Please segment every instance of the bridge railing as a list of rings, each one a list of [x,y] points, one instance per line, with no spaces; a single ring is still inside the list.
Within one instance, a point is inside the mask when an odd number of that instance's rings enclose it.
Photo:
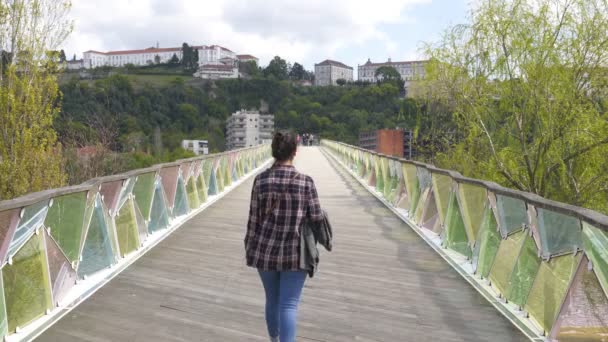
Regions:
[[[211,199],[270,159],[270,147],[262,146],[187,159],[111,176],[94,179],[77,186],[49,190],[6,201],[0,202],[0,339],[33,326],[67,305],[71,305],[82,295],[77,292],[92,288],[96,284],[81,286],[76,284],[108,280],[101,273],[108,275],[138,254],[143,248],[166,235],[189,214],[204,206]]]
[[[377,194],[397,210],[403,211],[411,223],[451,254],[466,258],[472,280],[490,289],[491,294],[499,298],[498,303],[515,313],[515,319],[523,321],[548,340],[571,341],[606,341],[608,337],[608,217],[594,211],[545,199],[536,195],[502,187],[495,183],[468,178],[456,172],[436,168],[430,165],[384,155],[334,141],[324,140],[321,144],[368,185],[375,188]]]

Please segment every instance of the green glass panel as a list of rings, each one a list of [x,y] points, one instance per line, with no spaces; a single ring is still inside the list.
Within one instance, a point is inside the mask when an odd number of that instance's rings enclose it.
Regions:
[[[115,218],[116,225],[117,237],[121,255],[122,257],[135,250],[139,247],[139,234],[135,214],[134,205],[132,199],[128,199],[124,206],[119,210],[118,214]]]
[[[224,171],[224,176],[225,186],[230,186],[232,183],[232,172],[230,163],[228,161],[228,157],[224,157],[222,167]]]
[[[223,172],[221,166],[218,166],[215,173],[217,185],[218,194],[224,191],[225,186]]]
[[[537,208],[538,218],[538,226],[541,244],[543,258],[548,258],[553,255],[572,252],[578,249],[582,249],[582,244],[581,223],[577,218],[541,208]]]
[[[44,315],[46,311],[52,309],[52,301],[46,253],[42,234],[35,234],[30,239],[17,253],[13,258],[13,264],[5,266],[2,273],[5,293],[7,317],[8,317],[8,328],[9,332],[15,332],[16,328],[25,326],[32,321]]]
[[[7,318],[5,301],[4,292],[3,280],[1,274],[0,277],[0,340],[4,341],[4,337],[8,335],[8,322]]]
[[[53,301],[54,305],[58,305],[75,285],[78,277],[69,260],[65,256],[56,243],[45,230],[43,230],[50,276]]]
[[[143,216],[136,203],[134,203],[134,207],[136,220],[138,231],[139,237],[139,241],[140,245],[144,243],[146,241],[148,234],[147,223],[144,219]]]
[[[522,229],[524,224],[527,224],[527,211],[525,202],[521,200],[510,197],[497,194],[496,197],[496,203],[497,213],[500,225],[499,226],[501,233],[504,237],[517,230]]]
[[[608,336],[608,299],[604,293],[598,280],[593,271],[589,269],[587,259],[584,257],[566,297],[563,307],[556,323],[557,327],[554,326],[556,340],[563,342],[603,342],[607,340]]]
[[[501,241],[500,245],[490,272],[489,279],[494,286],[501,294],[506,296],[507,292],[512,273],[527,233],[526,231],[520,231],[510,235],[505,239]]]
[[[83,236],[83,231],[87,198],[87,192],[81,192],[54,198],[45,221],[45,226],[51,229],[51,235],[61,248],[70,261],[74,262],[78,260]]]
[[[455,194],[451,193],[447,212],[443,243],[445,247],[452,249],[468,257],[472,257],[472,251],[469,245],[466,231],[458,205]]]
[[[178,178],[177,190],[176,193],[175,206],[173,209],[173,217],[176,217],[188,214],[189,210],[189,206],[187,196],[187,194],[181,174]]]
[[[582,253],[579,253],[551,258],[548,262],[542,262],[525,306],[525,310],[529,313],[530,317],[546,332],[550,332],[559,310],[564,300],[568,287],[581,259]]]
[[[426,204],[428,203],[428,200],[431,195],[431,189],[429,188],[425,188],[422,192],[420,199],[415,212],[413,218],[416,223],[420,225],[422,224],[422,218]]]
[[[217,180],[215,174],[215,172],[212,172],[210,178],[208,193],[208,195],[214,195],[218,194],[219,191],[218,190]]]
[[[450,193],[452,189],[452,178],[446,175],[432,173],[432,182],[434,190],[435,196],[436,205],[438,210],[440,219],[442,224],[445,224],[445,218],[447,213],[447,209],[449,204],[449,199]]]
[[[533,238],[527,233],[524,242],[510,279],[506,297],[509,301],[521,307],[523,307],[526,302],[541,263],[537,248]]]
[[[490,207],[489,206],[484,209],[484,219],[479,234],[478,242],[475,249],[478,253],[476,257],[474,257],[477,266],[476,273],[483,278],[488,278],[491,269],[493,264],[501,242],[501,238],[497,228],[497,223]]]
[[[374,157],[375,161],[375,165],[376,185],[376,189],[378,192],[382,192],[384,188],[384,178],[385,176],[382,170],[382,165],[381,158],[376,156]]]
[[[188,202],[191,210],[197,209],[200,205],[200,201],[198,195],[197,185],[196,184],[195,177],[191,176],[187,184],[187,189]]]
[[[600,283],[606,294],[608,297],[608,233],[583,222],[583,234],[582,238],[583,240],[585,253],[591,262],[594,270],[598,278]]]
[[[136,181],[135,176],[131,178],[125,179],[121,191],[117,208],[121,208],[130,196],[132,193],[135,186]]]
[[[47,200],[28,206],[23,209],[23,215],[19,221],[8,249],[8,255],[10,259],[30,238],[34,234],[35,230],[42,226],[48,212],[48,202]]]
[[[205,184],[210,184],[210,180],[212,172],[212,161],[208,159],[206,159],[202,161],[202,170],[201,172],[203,176]]]
[[[133,193],[135,196],[135,200],[137,204],[140,209],[143,216],[146,220],[150,220],[150,211],[154,189],[154,184],[156,177],[155,171],[150,173],[142,174],[138,176],[133,189]]]
[[[204,179],[204,177],[201,173],[196,179],[196,186],[198,193],[198,197],[200,201],[201,204],[206,202],[207,200],[207,186]]]
[[[166,229],[169,225],[169,219],[166,206],[165,204],[163,188],[161,183],[157,181],[155,188],[155,193],[153,199],[151,215],[151,219],[148,226],[148,230],[150,233],[155,232],[162,229]]]
[[[465,183],[460,183],[458,187],[458,199],[463,219],[469,240],[469,243],[473,246],[477,237],[483,216],[483,210],[487,200],[487,196],[486,189],[482,187]]]
[[[417,167],[417,176],[419,180],[420,189],[424,189],[429,188],[432,186],[432,178],[431,174],[426,168],[422,167]]]
[[[95,206],[91,220],[88,229],[83,249],[81,261],[78,266],[78,274],[82,279],[85,275],[89,275],[111,266],[115,262],[115,257],[110,236],[103,206],[100,200],[96,200]]]
[[[419,183],[416,171],[416,167],[410,164],[404,163],[402,167],[406,188],[407,194],[410,204],[409,213],[413,213],[415,212],[420,195]]]

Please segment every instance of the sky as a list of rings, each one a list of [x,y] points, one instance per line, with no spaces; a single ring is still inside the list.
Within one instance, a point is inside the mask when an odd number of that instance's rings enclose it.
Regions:
[[[264,67],[276,54],[291,63],[298,62],[309,70],[314,70],[314,64],[327,59],[337,60],[353,67],[356,73],[357,65],[365,63],[369,59],[374,62],[421,59],[425,57],[420,48],[427,42],[435,42],[446,28],[465,21],[470,0],[244,0],[74,0],[71,15],[74,22],[74,31],[64,44],[65,55],[81,57],[83,52],[89,50],[107,51],[129,49],[141,49],[158,45],[162,47],[179,47],[184,42],[194,45],[221,45],[239,54],[250,54],[258,57]]]

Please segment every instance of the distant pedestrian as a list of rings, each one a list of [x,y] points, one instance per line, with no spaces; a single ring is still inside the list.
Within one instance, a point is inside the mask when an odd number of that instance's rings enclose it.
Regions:
[[[301,236],[307,219],[311,223],[325,222],[319,201],[316,188],[312,178],[299,173],[292,164],[297,150],[297,137],[292,134],[276,133],[272,142],[272,154],[275,159],[274,165],[256,177],[251,194],[251,203],[245,243],[247,265],[257,269],[264,288],[266,297],[265,316],[270,340],[274,342],[294,342],[296,334],[297,310],[307,273],[310,269],[302,268],[301,249]]]

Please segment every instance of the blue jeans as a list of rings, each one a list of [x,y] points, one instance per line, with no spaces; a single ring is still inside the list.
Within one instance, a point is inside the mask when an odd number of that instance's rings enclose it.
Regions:
[[[294,342],[296,336],[297,314],[297,310],[305,280],[307,275],[306,271],[264,271],[258,270],[265,290],[266,298],[265,314],[268,331],[271,338],[280,337],[280,342]]]

